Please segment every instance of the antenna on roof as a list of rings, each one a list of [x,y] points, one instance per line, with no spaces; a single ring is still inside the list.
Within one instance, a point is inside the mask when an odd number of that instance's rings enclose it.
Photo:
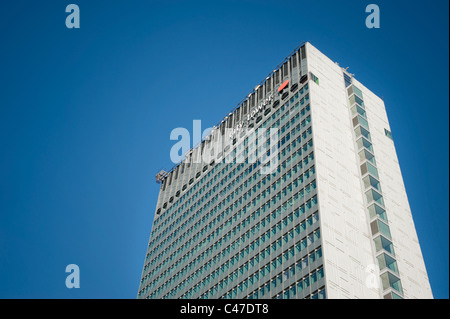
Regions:
[[[157,173],[156,178],[156,182],[159,184],[167,177],[168,173],[166,171],[162,170],[161,171]]]

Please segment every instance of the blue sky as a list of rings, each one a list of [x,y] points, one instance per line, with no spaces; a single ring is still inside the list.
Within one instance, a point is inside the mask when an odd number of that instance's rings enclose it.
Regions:
[[[330,58],[344,66],[372,91],[384,98],[413,215],[435,298],[448,298],[449,268],[449,200],[449,90],[448,1],[377,1],[381,11],[381,29],[365,28],[366,1],[102,1],[73,0],[69,1],[17,1],[2,2],[0,12],[0,145],[2,150],[0,158],[0,298],[136,298],[158,192],[154,177],[158,170],[171,168],[169,152],[174,142],[169,140],[170,131],[176,127],[191,128],[193,119],[201,119],[205,126],[214,125],[302,41],[309,41]],[[81,12],[81,29],[65,28],[65,6],[71,3],[79,4]],[[65,266],[72,263],[80,265],[81,289],[65,288]]]

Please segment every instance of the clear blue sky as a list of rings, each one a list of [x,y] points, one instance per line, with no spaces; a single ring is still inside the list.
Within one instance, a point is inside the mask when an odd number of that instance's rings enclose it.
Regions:
[[[435,298],[448,298],[449,294],[449,199],[449,82],[448,1],[376,1],[381,11],[381,30],[367,29],[365,23],[367,1],[101,1],[84,0],[30,1],[16,0],[2,3],[0,9],[0,298],[136,298],[158,192],[154,177],[158,170],[171,168],[169,152],[174,142],[168,139],[174,127],[192,127],[192,119],[200,119],[207,126],[215,124],[294,48],[302,41],[309,41],[341,66],[348,66],[358,79],[374,92],[384,98],[421,246]],[[71,3],[79,4],[81,12],[81,30],[65,28],[65,6]],[[69,290],[65,286],[65,266],[72,263],[79,264],[81,272],[81,288]]]

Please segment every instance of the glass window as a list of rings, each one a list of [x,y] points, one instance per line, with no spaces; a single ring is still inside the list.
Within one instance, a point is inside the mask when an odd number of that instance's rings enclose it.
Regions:
[[[384,290],[389,289],[387,288],[392,288],[401,293],[403,293],[400,279],[396,276],[389,272],[385,272],[380,276],[381,278],[383,289]]]
[[[367,160],[373,164],[376,165],[375,159],[374,155],[369,152],[365,149],[364,149],[359,152],[360,161],[362,162],[366,160]]]
[[[322,279],[324,276],[324,270],[325,269],[321,268],[317,271],[318,279],[318,280]]]
[[[393,292],[391,293],[392,295],[392,299],[403,299],[401,296]]]
[[[378,223],[379,229],[381,233],[389,238],[391,238],[391,235],[389,226],[383,222],[379,220],[378,219]]]
[[[364,147],[368,149],[369,151],[373,152],[373,148],[371,143],[363,137],[361,137],[361,138],[357,140],[357,145],[359,150],[360,149]]]
[[[296,287],[295,285],[290,288],[290,293],[291,297],[294,297],[296,294]]]
[[[370,132],[363,127],[360,126],[355,129],[355,133],[357,138],[361,136],[363,136],[370,141],[371,140],[370,133]]]
[[[349,99],[350,106],[353,106],[355,103],[359,105],[364,108],[365,108],[363,101],[363,100],[356,95],[352,95]]]
[[[352,82],[352,78],[348,75],[345,73],[344,72],[344,77],[345,85],[346,87],[350,86]]]
[[[377,168],[370,163],[367,163],[369,173],[370,173],[376,177],[377,178],[379,178]]]
[[[366,112],[363,108],[356,104],[351,108],[352,116],[353,116],[357,114],[359,114],[365,118],[367,118]]]
[[[372,189],[368,191],[367,190],[366,195],[367,203],[372,203],[370,202],[374,201],[379,204],[383,206],[384,206],[384,203],[383,198],[381,194]]]
[[[366,119],[359,115],[358,116],[358,122],[367,129],[369,129],[369,125]]]
[[[297,283],[297,293],[301,294],[300,293],[302,292],[303,288],[303,281],[301,281]]]
[[[305,288],[309,287],[310,283],[310,281],[309,277],[307,277],[303,279],[303,287]]]
[[[352,88],[353,86],[353,91],[356,95],[362,99],[363,97],[361,90],[357,88],[357,87],[353,85]]]
[[[365,108],[364,105],[363,99],[359,97],[356,95],[354,95],[355,99],[355,101],[356,103],[364,108]]]
[[[365,189],[369,189],[367,188],[372,187],[376,189],[376,190],[381,192],[381,188],[380,183],[377,179],[370,175],[368,175],[364,177],[363,180],[365,188]]]
[[[390,256],[384,253],[380,254],[382,255],[377,256],[377,258],[380,270],[382,270],[385,268],[387,268],[394,272],[398,274],[398,269],[396,260]]]
[[[389,130],[385,129],[384,128],[385,134],[385,135],[391,139],[392,141],[393,139],[393,138],[392,134]]]
[[[320,291],[319,292],[319,299],[325,299],[326,298],[325,289],[324,289]]]
[[[376,216],[380,217],[382,220],[387,221],[386,211],[381,207],[375,203],[374,203],[368,207],[369,213],[371,219],[375,217]]]
[[[311,279],[311,284],[314,284],[317,280],[317,272],[313,272],[315,273],[312,273],[310,277]]]
[[[319,85],[319,79],[311,72],[310,71],[311,78],[315,83]]]

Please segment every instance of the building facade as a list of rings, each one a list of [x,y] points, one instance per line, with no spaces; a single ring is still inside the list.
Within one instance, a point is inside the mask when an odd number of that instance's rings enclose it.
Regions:
[[[137,298],[249,298],[256,299],[279,298],[390,298],[433,298],[411,213],[383,101],[309,43],[303,43],[286,58],[242,101],[224,118],[200,144],[188,153],[183,161],[168,172],[161,172],[156,176],[161,186]]]

